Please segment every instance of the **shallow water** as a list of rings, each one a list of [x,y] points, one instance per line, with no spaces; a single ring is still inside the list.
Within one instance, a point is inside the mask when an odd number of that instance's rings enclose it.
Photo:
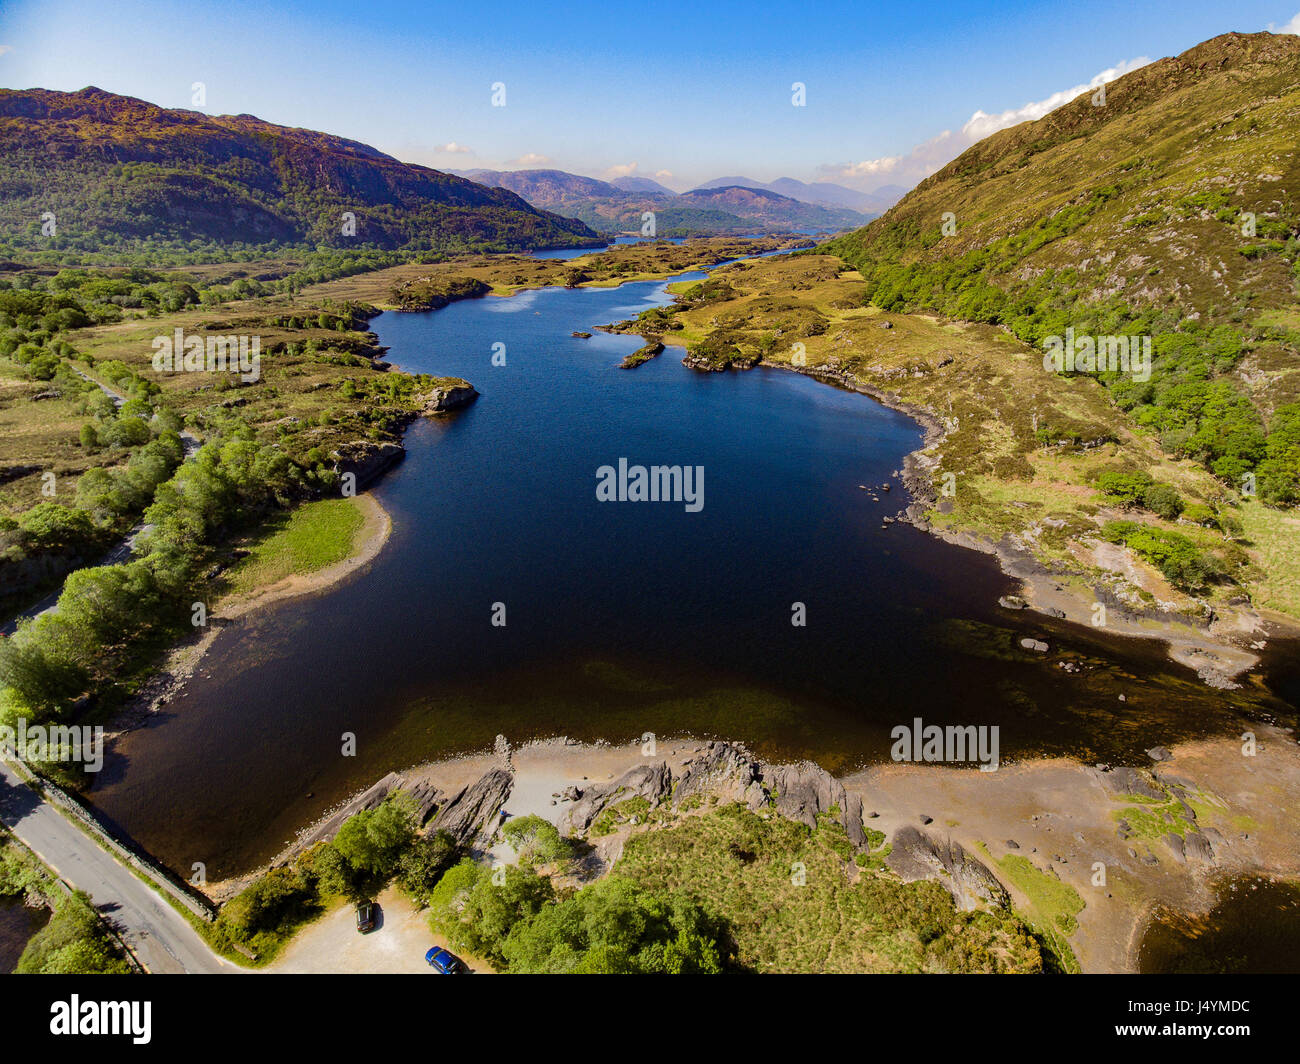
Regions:
[[[1140,972],[1194,974],[1219,973],[1300,974],[1300,885],[1249,877],[1230,880],[1220,885],[1218,904],[1205,916],[1190,916],[1173,912],[1160,913],[1144,934],[1139,959]]]
[[[0,897],[0,974],[12,973],[27,943],[35,933],[47,924],[51,913],[45,908],[35,909],[26,907],[21,898]]]
[[[1121,639],[995,606],[1011,586],[991,558],[882,521],[907,501],[893,473],[922,440],[916,423],[861,396],[776,369],[708,375],[683,368],[675,348],[630,372],[615,367],[641,340],[598,333],[586,340],[569,335],[668,302],[664,283],[644,282],[613,289],[545,290],[457,303],[433,314],[386,314],[372,324],[402,369],[467,377],[483,395],[473,406],[448,418],[412,426],[406,460],[375,489],[395,524],[391,541],[368,569],[327,593],[270,607],[218,637],[196,678],[150,723],[114,744],[91,797],[128,834],[183,875],[199,860],[214,880],[266,859],[329,805],[390,771],[441,756],[549,735],[628,740],[646,732],[739,738],[767,757],[813,758],[836,772],[889,758],[891,728],[920,716],[926,723],[998,726],[1003,759],[1047,752],[1118,763],[1187,737],[1236,732],[1242,713],[1257,713],[1264,692],[1214,693],[1165,659],[1159,643]],[[704,508],[693,514],[682,503],[598,502],[597,469],[620,460],[703,467]],[[1018,648],[1025,635],[1049,641],[1047,658]],[[1084,667],[1073,675],[1057,667],[1064,648]],[[342,756],[345,732],[357,736],[356,756]],[[796,601],[806,607],[806,627],[790,623]],[[506,367],[490,365],[497,344],[505,344]],[[491,624],[496,602],[505,605],[506,626]]]

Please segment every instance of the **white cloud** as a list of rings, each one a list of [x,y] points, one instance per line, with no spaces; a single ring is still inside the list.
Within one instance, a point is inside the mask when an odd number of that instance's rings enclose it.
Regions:
[[[1300,13],[1296,13],[1288,22],[1281,26],[1270,23],[1268,27],[1270,32],[1285,34],[1300,35]]]
[[[513,165],[524,167],[535,167],[551,162],[549,157],[539,153],[529,152],[521,156],[517,159],[513,160]]]
[[[1115,80],[1124,74],[1148,64],[1151,60],[1147,56],[1122,62],[1097,74],[1087,83],[1054,93],[1045,99],[993,115],[977,110],[962,128],[962,133],[970,137],[973,143],[997,131],[1023,122],[1040,118],[1084,93]]]
[[[609,167],[605,172],[606,176],[610,178],[626,177],[633,176],[638,169],[639,163],[634,162],[626,164],[620,164]]]
[[[654,176],[656,179],[665,180],[670,179],[674,176],[672,172],[665,169],[654,172]]]
[[[12,46],[0,44],[0,56],[2,56],[14,50]],[[1296,17],[1300,18],[1300,16]]]
[[[994,114],[977,109],[958,131],[946,130],[903,155],[888,156],[849,164],[823,165],[819,169],[825,180],[841,181],[868,190],[887,183],[912,184],[937,171],[972,145],[993,133],[1025,121],[1038,119],[1079,96],[1149,63],[1146,56],[1124,61],[1095,75],[1089,82],[1056,92],[1045,98]]]
[[[438,153],[451,154],[472,154],[472,150],[468,146],[462,145],[453,141],[446,144],[434,146],[434,151]]]

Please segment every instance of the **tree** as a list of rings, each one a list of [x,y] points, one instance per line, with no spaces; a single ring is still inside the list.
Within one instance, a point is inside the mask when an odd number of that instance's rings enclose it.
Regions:
[[[129,964],[120,957],[86,894],[78,890],[58,904],[49,923],[29,940],[15,969],[18,974],[122,974],[131,972]]]
[[[582,889],[570,898],[546,906],[533,919],[516,925],[501,950],[511,973],[608,973],[710,974],[722,971],[721,928],[694,902],[681,893],[661,894],[641,887],[615,874]]]
[[[572,853],[570,842],[560,836],[554,825],[539,816],[531,815],[508,820],[503,829],[505,838],[515,850],[520,860],[526,863],[538,862],[546,864],[568,860]]]
[[[1162,483],[1154,483],[1143,493],[1143,502],[1146,507],[1167,520],[1175,520],[1182,514],[1185,504],[1177,490],[1170,485]]]
[[[359,812],[343,824],[333,843],[354,869],[385,879],[394,875],[401,853],[411,842],[414,831],[411,814],[402,802],[390,798],[374,809]]]
[[[419,835],[402,854],[398,862],[397,873],[398,879],[403,888],[418,901],[426,902],[439,880],[454,861],[457,850],[455,839],[446,831],[439,831],[431,835]]]

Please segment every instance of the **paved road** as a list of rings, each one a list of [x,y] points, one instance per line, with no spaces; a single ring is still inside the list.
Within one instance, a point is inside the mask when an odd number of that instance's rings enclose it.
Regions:
[[[23,782],[6,763],[0,762],[0,820],[60,878],[90,895],[97,909],[118,931],[144,966],[152,973],[233,973],[239,968],[213,953],[193,927],[171,905]]]

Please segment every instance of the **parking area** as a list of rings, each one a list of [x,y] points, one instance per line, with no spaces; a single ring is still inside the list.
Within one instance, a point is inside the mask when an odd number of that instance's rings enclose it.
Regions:
[[[380,923],[374,931],[363,935],[356,930],[353,906],[343,906],[328,913],[315,923],[301,931],[279,957],[264,970],[273,973],[393,973],[433,974],[423,957],[432,945],[446,945],[434,937],[428,928],[427,913],[418,913],[410,902],[394,889],[390,888],[379,895]],[[491,973],[490,967],[477,959],[462,957],[474,973]]]

